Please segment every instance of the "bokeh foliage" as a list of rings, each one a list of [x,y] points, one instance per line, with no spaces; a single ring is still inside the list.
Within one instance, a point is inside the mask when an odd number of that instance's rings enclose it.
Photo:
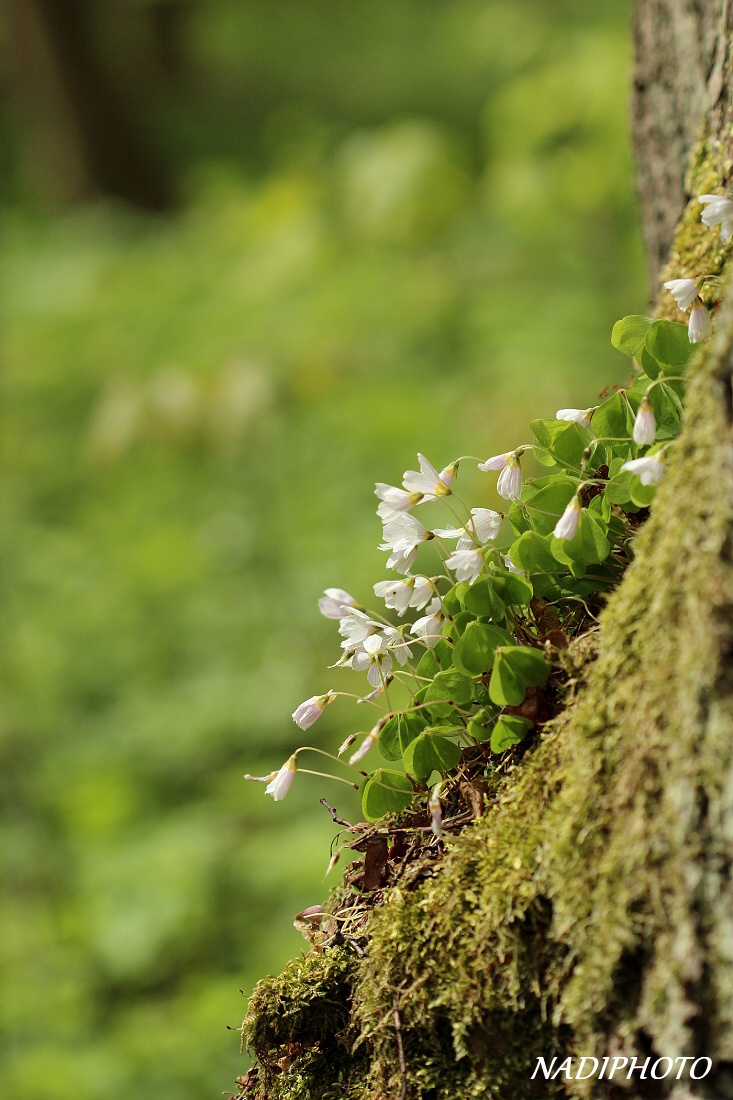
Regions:
[[[219,1094],[246,1065],[224,1025],[241,1019],[243,991],[302,949],[291,915],[322,898],[331,827],[317,797],[324,792],[347,812],[341,791],[302,777],[281,807],[240,776],[277,767],[299,741],[289,715],[301,698],[338,684],[334,626],[318,618],[314,601],[325,584],[343,585],[364,601],[384,574],[372,482],[396,480],[421,448],[440,466],[459,454],[487,455],[518,443],[529,419],[593,402],[600,386],[624,380],[628,365],[607,340],[615,318],[638,309],[645,296],[625,123],[629,60],[627,3],[390,2],[366,4],[191,3],[186,11],[187,95],[154,101],[148,122],[186,199],[177,212],[154,220],[106,202],[44,217],[21,195],[3,210],[0,499],[2,832],[0,838],[0,1092],[15,1099],[88,1100],[116,1091],[149,1100],[197,1100]],[[334,704],[312,735],[331,749],[340,742],[347,712]],[[497,505],[486,479],[467,473],[475,503]]]

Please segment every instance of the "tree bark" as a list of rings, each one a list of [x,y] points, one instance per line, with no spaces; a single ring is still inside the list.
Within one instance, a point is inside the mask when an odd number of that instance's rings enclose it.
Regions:
[[[632,104],[632,133],[637,165],[637,189],[652,286],[656,286],[663,265],[672,247],[674,232],[688,198],[685,179],[691,151],[700,138],[703,126],[722,141],[731,121],[731,32],[733,28],[733,4],[728,0],[637,0],[633,24],[635,56]]]

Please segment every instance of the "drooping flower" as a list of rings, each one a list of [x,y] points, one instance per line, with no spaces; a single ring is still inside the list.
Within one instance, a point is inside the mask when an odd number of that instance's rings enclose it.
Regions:
[[[396,519],[402,514],[408,511],[422,501],[424,497],[423,492],[409,492],[404,489],[383,483],[376,483],[375,492],[381,502],[377,510],[377,515],[386,523]]]
[[[381,731],[387,720],[386,715],[371,729],[358,748],[349,759],[349,764],[354,765],[360,762],[368,753],[373,746],[378,742]]]
[[[663,454],[657,453],[628,461],[621,466],[621,470],[628,470],[633,473],[639,475],[642,485],[655,485],[662,481],[666,474],[667,470]]]
[[[413,515],[405,514],[384,525],[383,542],[378,549],[385,551],[392,551],[387,563],[387,568],[393,568],[403,574],[407,574],[414,563],[417,553],[417,548],[419,544],[432,538],[432,532],[428,532],[422,524]]]
[[[693,306],[690,312],[690,316],[688,326],[688,337],[691,344],[699,343],[709,339],[712,335],[712,325],[708,311],[702,300],[698,300]]]
[[[397,661],[401,665],[405,665],[412,656],[412,652],[405,640],[401,632],[395,628],[390,626],[385,626],[382,630],[382,637],[384,646]]]
[[[295,722],[302,730],[306,730],[312,726],[321,716],[325,708],[335,697],[331,691],[329,691],[323,695],[311,697],[299,705],[293,713],[292,717]]]
[[[280,769],[267,787],[265,793],[271,795],[276,802],[285,798],[291,786],[298,768],[297,757],[294,753]]]
[[[454,571],[459,582],[467,582],[471,585],[477,580],[483,570],[484,562],[483,556],[480,550],[474,549],[457,550],[446,559],[446,566]]]
[[[443,834],[442,821],[442,808],[440,798],[431,792],[428,802],[428,807],[431,817],[431,825],[432,831],[438,840],[442,839]]]
[[[342,589],[338,588],[327,588],[324,593],[324,596],[319,599],[318,606],[321,613],[325,618],[338,620],[342,618],[350,611],[348,610],[356,605],[356,601],[349,593]]]
[[[375,688],[383,682],[383,677],[387,676],[392,666],[392,659],[384,644],[384,639],[380,636],[375,634],[365,639],[362,646],[355,651],[351,659],[351,668],[358,672],[366,670],[368,683]]]
[[[647,396],[644,395],[636,415],[633,427],[632,436],[635,443],[639,446],[645,446],[654,443],[656,437],[657,427],[654,410]]]
[[[571,500],[565,508],[562,514],[555,525],[553,533],[555,538],[560,539],[572,539],[577,532],[581,510],[581,503],[579,498],[576,494]]]
[[[411,628],[411,633],[417,637],[421,638],[431,649],[442,635],[442,629],[444,621],[444,616],[441,609],[441,600],[436,596],[427,608],[427,614],[415,621]]]
[[[404,489],[411,493],[421,493],[425,499],[430,500],[448,495],[452,492],[448,483],[442,477],[435,468],[422,454],[418,454],[420,471],[406,471],[403,478]]]
[[[515,452],[510,458],[507,464],[500,474],[497,483],[497,491],[504,499],[513,500],[518,499],[521,493],[523,485],[523,478],[519,459]]]
[[[595,407],[592,407],[584,410],[571,408],[556,410],[555,419],[566,421],[572,421],[577,423],[586,428],[590,428],[591,420]]]
[[[379,686],[364,696],[361,697],[356,700],[357,704],[361,704],[371,702],[375,700],[384,693],[384,686],[381,682]],[[392,677],[386,676],[386,682],[388,685],[391,681]]]
[[[698,296],[699,292],[697,281],[693,279],[674,279],[664,283],[664,287],[670,291],[679,309],[687,311],[694,301]]]
[[[479,463],[478,467],[482,472],[497,471],[503,470],[507,465],[514,452],[509,452],[493,456],[483,463]]]
[[[459,465],[458,461],[454,461],[442,470],[440,472],[440,478],[446,485],[450,485],[457,475]]]
[[[523,481],[518,452],[509,452],[491,457],[484,462],[479,464],[478,468],[483,472],[501,470],[497,485],[497,492],[506,499],[513,500],[518,498],[522,489]]]
[[[720,239],[722,244],[727,243],[733,235],[733,201],[724,196],[708,194],[698,196],[698,201],[705,206],[700,219],[706,226],[711,227],[720,223],[721,227],[721,234]]]

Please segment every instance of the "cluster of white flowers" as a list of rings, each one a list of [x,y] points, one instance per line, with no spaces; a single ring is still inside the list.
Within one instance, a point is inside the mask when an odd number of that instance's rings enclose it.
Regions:
[[[688,335],[690,343],[695,344],[705,341],[712,336],[712,325],[709,313],[700,295],[700,287],[711,277],[707,276],[699,276],[695,278],[680,278],[670,280],[664,283],[665,288],[670,291],[679,309],[685,312],[689,309]],[[720,195],[704,194],[698,196],[698,201],[704,208],[701,215],[701,220],[708,228],[720,224],[720,239],[722,244],[728,243],[733,235],[733,200]]]

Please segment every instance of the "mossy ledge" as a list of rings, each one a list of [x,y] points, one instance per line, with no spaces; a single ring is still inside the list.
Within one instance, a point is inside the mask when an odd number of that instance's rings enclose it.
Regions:
[[[308,1054],[297,1073],[263,1076],[260,1098],[402,1097],[427,1098],[536,1096],[530,1077],[538,1055],[710,1056],[716,1063],[700,1095],[722,1095],[733,1061],[733,446],[731,435],[731,381],[733,370],[733,300],[730,295],[719,316],[716,338],[695,361],[683,430],[651,517],[636,539],[636,558],[602,616],[597,657],[574,704],[556,721],[487,814],[452,845],[438,874],[411,894],[394,889],[371,920],[369,950],[362,961],[335,949],[311,956],[257,987],[243,1025],[244,1040],[264,1061],[283,1044],[299,1041]],[[313,1038],[328,1034],[339,1041],[314,1058]],[[403,1078],[394,1009],[398,1009],[407,1076]],[[619,1087],[595,1080],[593,1096],[611,1095]]]
[[[458,1097],[547,1097],[570,1090],[600,1096],[733,1096],[733,355],[733,295],[729,291],[717,317],[715,338],[694,361],[683,429],[649,519],[635,541],[636,558],[601,616],[596,655],[574,700],[509,779],[486,815],[449,847],[439,872],[413,892],[393,889],[371,919],[367,953],[361,960],[337,947],[307,957],[257,986],[243,1024],[243,1039],[260,1061],[261,1071],[246,1100],[453,1100]],[[712,1057],[713,1071],[700,1082],[670,1080],[623,1088],[620,1081],[530,1081],[537,1056]]]

